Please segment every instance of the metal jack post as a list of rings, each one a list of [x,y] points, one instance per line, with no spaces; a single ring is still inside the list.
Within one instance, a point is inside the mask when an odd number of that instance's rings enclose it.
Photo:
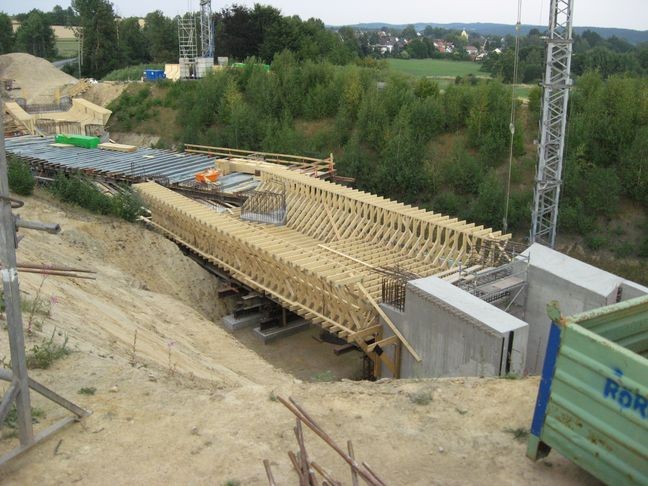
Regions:
[[[22,221],[18,223],[11,210],[22,206],[22,202],[11,198],[9,192],[4,134],[4,107],[0,101],[0,256],[2,280],[6,310],[11,359],[11,371],[0,368],[0,379],[11,383],[0,403],[0,425],[4,420],[14,403],[17,411],[18,434],[20,446],[0,457],[0,466],[19,455],[67,425],[82,418],[90,413],[33,380],[29,378],[27,368],[16,257],[17,227],[54,232],[60,231],[59,225],[51,225],[35,222]],[[64,418],[35,435],[32,426],[30,388],[45,397],[72,412],[74,416]]]

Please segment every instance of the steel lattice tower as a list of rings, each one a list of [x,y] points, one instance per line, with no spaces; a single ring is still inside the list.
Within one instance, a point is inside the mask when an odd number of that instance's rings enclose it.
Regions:
[[[562,177],[568,102],[571,83],[570,75],[572,52],[572,20],[574,0],[551,0],[550,12],[549,35],[547,41],[546,68],[543,85],[544,89],[539,154],[535,184],[533,218],[530,238],[532,242],[538,242],[553,248],[555,244],[559,202]]]
[[[201,12],[200,16],[201,28],[201,49],[202,57],[206,58],[210,58],[214,56],[214,35],[212,17],[212,13],[211,0],[201,0],[200,3]]]

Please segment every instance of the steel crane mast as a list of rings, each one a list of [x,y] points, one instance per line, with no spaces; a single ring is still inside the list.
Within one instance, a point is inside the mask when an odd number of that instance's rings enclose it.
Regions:
[[[201,53],[203,58],[210,58],[214,56],[214,33],[212,17],[212,11],[211,0],[200,0],[200,10]]]
[[[560,194],[561,190],[569,93],[572,82],[570,76],[572,53],[572,21],[574,0],[551,0],[550,12],[549,35],[547,39],[546,66],[543,84],[544,91],[542,109],[541,132],[534,195],[534,205],[532,217],[531,242],[537,242],[553,248],[555,244]]]

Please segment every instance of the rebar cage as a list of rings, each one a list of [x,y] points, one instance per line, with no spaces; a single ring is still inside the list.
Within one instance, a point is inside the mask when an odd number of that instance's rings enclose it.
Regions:
[[[285,190],[278,191],[266,190],[254,191],[250,197],[245,202],[241,208],[241,219],[254,222],[278,225],[285,225],[287,216]]]

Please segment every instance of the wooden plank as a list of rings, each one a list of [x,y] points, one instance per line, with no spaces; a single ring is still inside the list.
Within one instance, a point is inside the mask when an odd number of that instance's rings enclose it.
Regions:
[[[373,343],[368,346],[368,350],[369,352],[373,352],[378,345],[382,348],[383,348],[389,345],[399,343],[399,338],[395,336],[391,336],[389,337],[381,340],[377,342]]]
[[[422,359],[398,329],[391,320],[384,312],[377,303],[368,292],[361,284],[357,284],[358,288],[365,296],[376,311],[385,322],[399,339],[410,353],[416,360],[416,361],[421,363]]]
[[[137,151],[137,146],[131,145],[122,144],[114,143],[102,143],[98,145],[99,149],[103,150],[120,152],[131,153]]]

